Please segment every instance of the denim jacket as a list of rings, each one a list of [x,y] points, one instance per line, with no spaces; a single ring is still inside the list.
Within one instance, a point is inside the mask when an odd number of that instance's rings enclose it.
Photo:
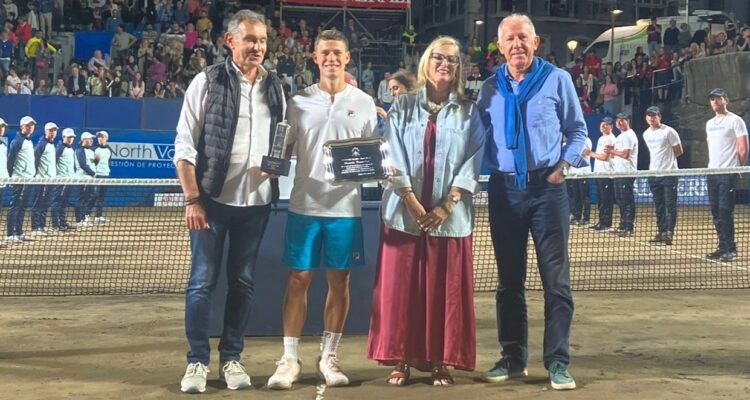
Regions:
[[[389,111],[385,126],[385,137],[389,144],[389,157],[396,170],[395,177],[386,185],[381,204],[381,216],[386,227],[414,235],[420,235],[421,231],[410,216],[402,200],[394,191],[410,186],[419,200],[422,195],[424,158],[423,153],[425,132],[429,116],[427,109],[426,88],[422,87],[415,93],[404,94],[398,97]],[[448,103],[438,114],[436,121],[436,142],[434,164],[434,178],[431,204],[424,205],[427,212],[441,204],[453,186],[474,194],[480,190],[478,179],[484,148],[485,134],[475,105],[467,100],[460,103],[452,93]],[[428,233],[432,236],[447,237],[464,237],[472,234],[474,213],[471,195],[464,194],[450,216],[436,229]]]

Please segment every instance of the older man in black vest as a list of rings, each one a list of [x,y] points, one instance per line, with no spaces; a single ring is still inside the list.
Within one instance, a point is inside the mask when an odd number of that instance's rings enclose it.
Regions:
[[[240,10],[230,20],[224,39],[232,54],[224,63],[211,66],[196,76],[186,92],[177,130],[174,161],[185,198],[185,223],[190,232],[192,262],[186,297],[185,325],[190,350],[187,354],[187,370],[181,382],[182,392],[197,393],[205,391],[210,352],[208,331],[212,296],[223,257],[225,240],[229,240],[227,263],[228,290],[223,331],[219,345],[220,377],[231,390],[251,387],[251,382],[240,361],[254,288],[253,276],[259,247],[269,216],[270,204],[278,199],[278,181],[260,171],[262,156],[268,153],[276,123],[283,119],[285,103],[281,85],[276,75],[261,66],[266,49],[267,29],[263,16],[248,10]]]

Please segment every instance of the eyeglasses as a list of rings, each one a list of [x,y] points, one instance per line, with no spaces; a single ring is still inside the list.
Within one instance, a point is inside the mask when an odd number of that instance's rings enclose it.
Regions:
[[[433,60],[440,64],[444,61],[447,61],[448,64],[452,66],[459,64],[460,60],[459,56],[449,55],[445,55],[438,53],[433,53],[435,52],[431,53],[429,57]]]

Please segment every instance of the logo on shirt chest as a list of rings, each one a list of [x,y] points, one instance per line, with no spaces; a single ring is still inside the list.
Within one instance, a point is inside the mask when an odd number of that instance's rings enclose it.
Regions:
[[[347,116],[351,118],[355,117],[356,115],[356,114],[355,110],[351,109],[350,109],[348,110],[347,111]]]

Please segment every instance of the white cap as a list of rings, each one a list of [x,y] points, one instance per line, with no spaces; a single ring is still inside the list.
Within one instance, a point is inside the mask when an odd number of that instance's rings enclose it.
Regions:
[[[107,132],[103,130],[99,131],[96,134],[97,137],[102,136],[108,139],[109,136]]]
[[[7,126],[7,124],[1,117],[0,120],[0,126]]]
[[[75,137],[76,135],[73,129],[69,128],[65,128],[62,133],[62,137],[64,138],[69,137]]]
[[[20,123],[21,126],[27,125],[31,123],[36,124],[36,121],[31,117],[29,116],[25,116],[21,118]]]
[[[84,132],[81,136],[80,140],[93,139],[94,137],[94,135],[89,132]]]
[[[45,130],[58,129],[60,128],[53,122],[49,122],[45,124]]]

